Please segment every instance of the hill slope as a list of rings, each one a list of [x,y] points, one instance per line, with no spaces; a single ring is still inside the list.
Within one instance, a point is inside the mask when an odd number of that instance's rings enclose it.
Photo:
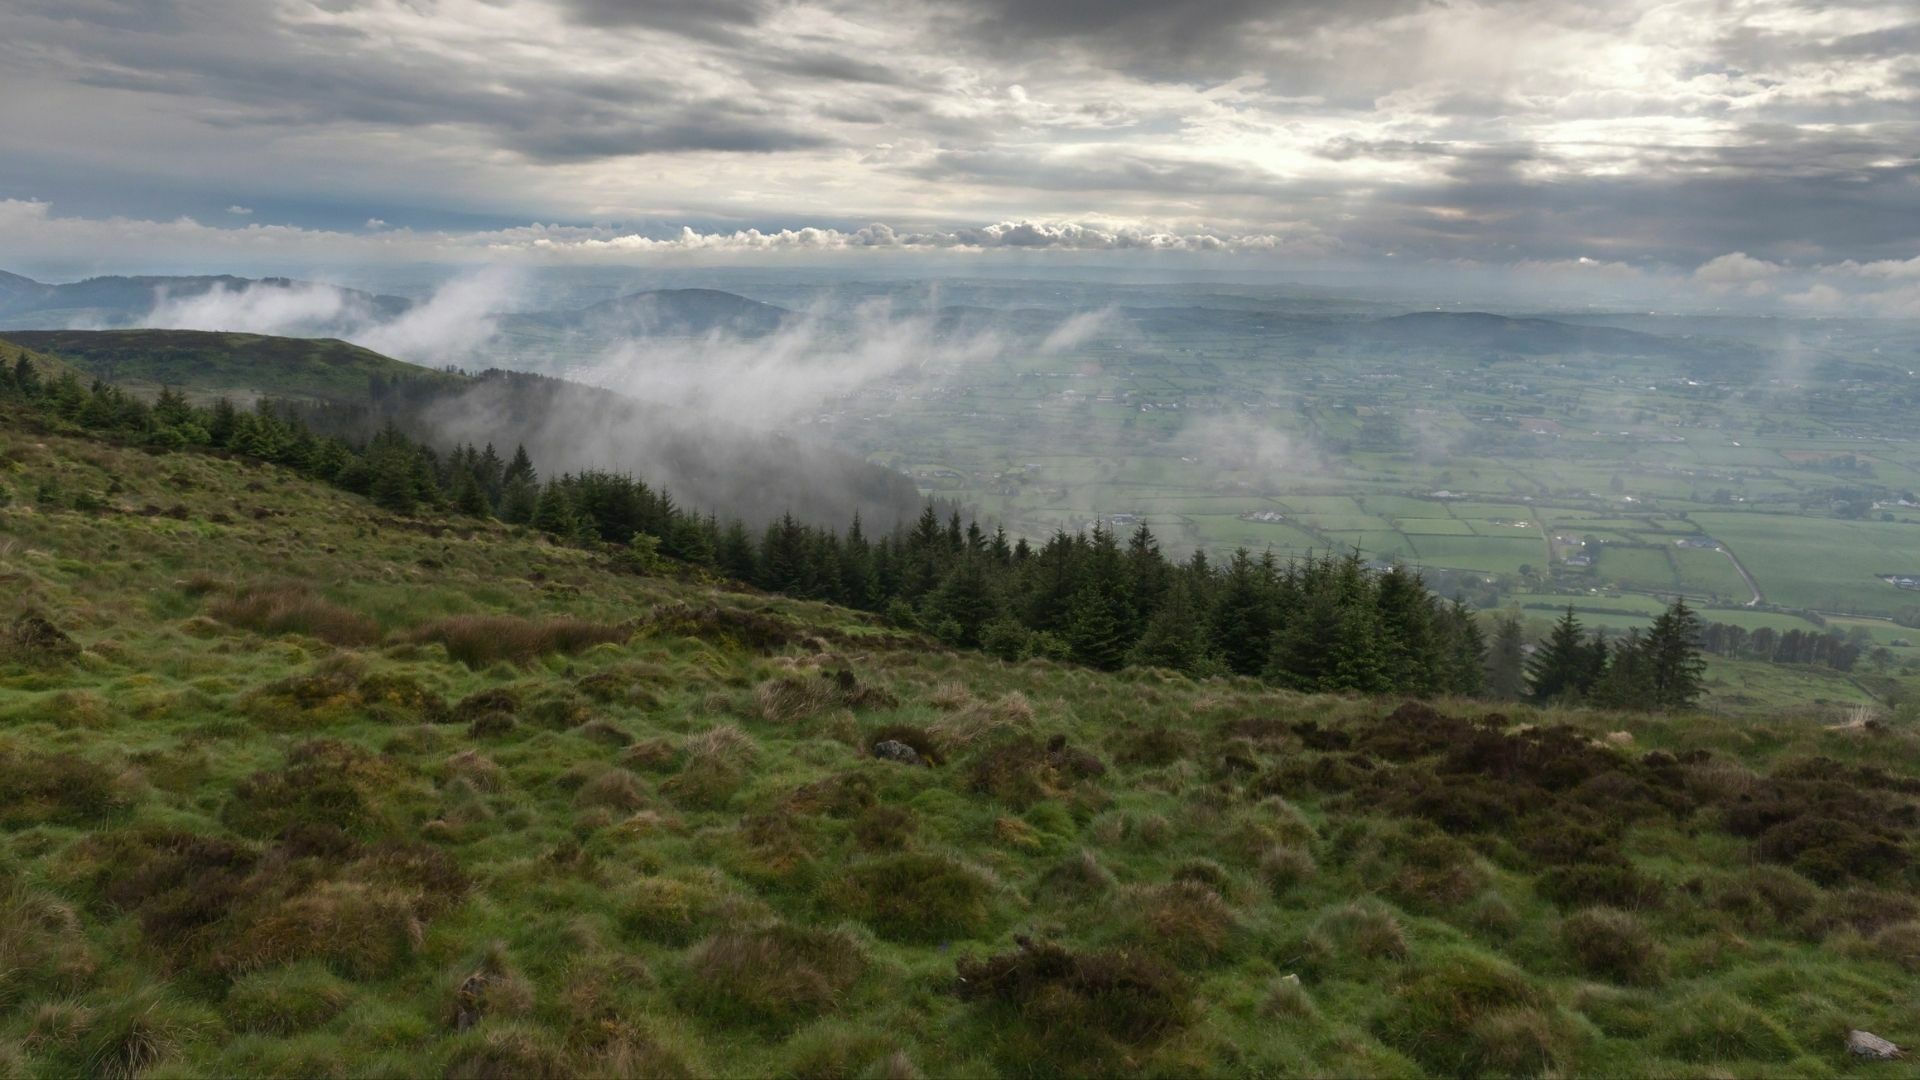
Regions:
[[[0,675],[0,1066],[9,1074],[128,1072],[307,1075],[1271,1073],[1328,1075],[1853,1073],[1848,1027],[1911,1043],[1920,910],[1912,896],[1917,744],[1913,732],[1523,711],[1511,716],[1272,692],[1245,681],[1104,675],[1044,662],[1009,665],[931,648],[840,609],[732,593],[722,584],[619,573],[605,555],[553,546],[507,527],[398,518],[274,468],[200,454],[158,455],[53,435],[0,412],[0,615],[9,627]]]
[[[417,379],[458,382],[457,376],[399,361],[343,341],[181,330],[138,329],[90,331],[6,331],[5,340],[58,357],[91,374],[122,384],[175,387],[207,394],[228,394],[246,400],[264,397],[350,401],[367,399],[370,381]]]
[[[263,397],[297,403],[317,429],[365,440],[391,419],[445,447],[456,443],[497,444],[505,453],[522,444],[549,470],[611,469],[637,472],[672,490],[700,493],[700,508],[758,525],[790,512],[811,523],[840,527],[857,514],[885,526],[918,513],[923,500],[909,478],[819,441],[751,429],[725,419],[691,415],[579,383],[499,371],[472,376],[419,367],[337,340],[190,331],[140,329],[99,331],[9,331],[0,341],[59,358],[67,367],[135,389],[182,388],[198,399],[228,396],[245,403]]]

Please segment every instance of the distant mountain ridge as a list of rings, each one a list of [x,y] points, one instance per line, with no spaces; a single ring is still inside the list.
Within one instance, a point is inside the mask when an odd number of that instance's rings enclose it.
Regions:
[[[1422,344],[1481,349],[1518,354],[1553,354],[1575,352],[1646,353],[1671,346],[1669,340],[1656,335],[1621,328],[1575,324],[1534,317],[1511,317],[1483,311],[1458,312],[1433,311],[1404,314],[1360,324],[1368,334]]]

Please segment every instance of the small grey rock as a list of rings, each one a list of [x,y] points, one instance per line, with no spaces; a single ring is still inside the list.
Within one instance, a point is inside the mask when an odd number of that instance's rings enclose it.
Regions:
[[[1892,1042],[1871,1033],[1861,1030],[1851,1030],[1847,1037],[1847,1050],[1855,1056],[1870,1060],[1886,1061],[1900,1059],[1903,1055],[1902,1049]]]
[[[884,760],[889,760],[911,765],[920,765],[924,763],[919,753],[905,743],[891,739],[883,739],[873,746],[874,757]]]

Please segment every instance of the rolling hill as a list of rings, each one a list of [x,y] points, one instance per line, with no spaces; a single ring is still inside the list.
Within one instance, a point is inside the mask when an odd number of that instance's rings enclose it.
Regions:
[[[224,394],[248,401],[263,397],[341,401],[366,400],[371,381],[424,380],[457,383],[459,376],[398,361],[344,341],[182,330],[135,329],[90,331],[6,331],[6,339],[28,348],[57,356],[89,374],[136,387],[170,386],[202,394]]]

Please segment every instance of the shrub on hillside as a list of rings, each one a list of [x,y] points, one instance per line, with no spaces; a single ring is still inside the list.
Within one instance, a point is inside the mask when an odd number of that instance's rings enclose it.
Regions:
[[[901,851],[910,846],[918,827],[918,818],[910,808],[892,804],[876,804],[865,809],[853,821],[851,832],[856,844],[864,850],[871,852]]]
[[[578,1075],[576,1068],[565,1052],[543,1031],[523,1025],[498,1025],[474,1033],[454,1050],[444,1072],[445,1080],[567,1080]]]
[[[1841,818],[1807,814],[1768,828],[1760,837],[1756,848],[1763,858],[1792,866],[1797,872],[1823,885],[1834,885],[1852,878],[1875,880],[1907,865],[1911,857],[1897,836],[1871,825]]]
[[[1308,849],[1285,844],[1275,844],[1262,851],[1257,862],[1258,872],[1276,896],[1283,894],[1314,877],[1318,872],[1317,864]]]
[[[18,662],[33,665],[57,664],[74,659],[82,651],[76,642],[40,612],[29,610],[15,617],[0,634],[0,655]]]
[[[219,1030],[218,1020],[202,1007],[182,1000],[161,985],[145,987],[114,998],[95,1012],[76,1048],[80,1075],[92,1077],[130,1078],[144,1075],[176,1057],[198,1040],[215,1036]]]
[[[899,704],[898,698],[885,688],[862,683],[850,670],[842,668],[831,672],[821,671],[814,677],[796,673],[783,675],[759,684],[754,691],[755,708],[759,718],[771,723],[790,724],[806,719],[831,708],[845,708],[853,710],[893,708]]]
[[[1107,893],[1117,885],[1115,875],[1104,866],[1094,851],[1084,848],[1060,860],[1042,874],[1036,891],[1040,897],[1070,904],[1084,903]]]
[[[46,822],[77,824],[96,822],[125,808],[132,801],[119,772],[69,752],[47,753],[0,748],[0,823],[16,826]]]
[[[1598,905],[1628,910],[1639,910],[1660,906],[1666,890],[1662,883],[1638,870],[1624,856],[1608,852],[1605,859],[1552,868],[1535,880],[1536,892],[1563,908]]]
[[[1095,1074],[1118,1071],[1123,1062],[1137,1062],[1135,1051],[1152,1046],[1188,1026],[1193,1014],[1188,983],[1175,968],[1147,955],[1125,952],[1076,952],[1058,944],[1017,939],[1017,950],[983,958],[965,957],[956,962],[956,991],[961,998],[990,1011],[1001,1032],[995,1050],[1004,1067],[1035,1074]]]
[[[725,801],[744,782],[749,767],[758,753],[758,747],[753,738],[737,726],[722,724],[686,738],[681,746],[681,770],[662,784],[661,790],[684,804],[699,807],[715,806]]]
[[[378,796],[391,791],[405,774],[395,762],[354,745],[333,740],[318,740],[297,746],[289,753],[286,766],[278,770],[256,772],[238,783],[221,814],[223,822],[240,833],[257,837],[281,836],[294,826],[311,825],[330,826],[351,834],[369,834],[385,830],[386,821]]]

